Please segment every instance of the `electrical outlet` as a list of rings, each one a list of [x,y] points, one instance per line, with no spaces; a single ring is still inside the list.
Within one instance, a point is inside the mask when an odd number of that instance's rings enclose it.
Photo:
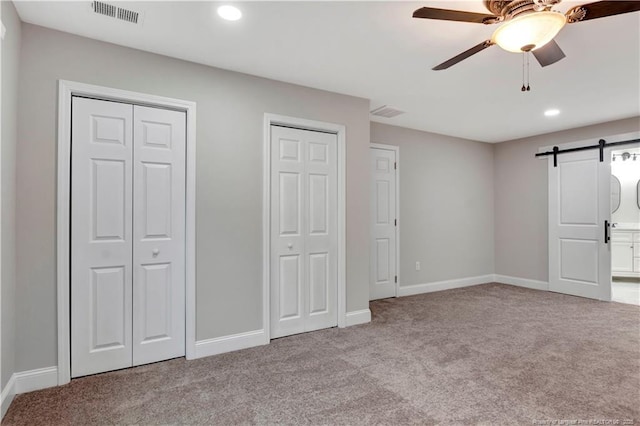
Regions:
[[[415,266],[416,271],[419,271],[421,268],[421,266],[419,261],[416,261]]]

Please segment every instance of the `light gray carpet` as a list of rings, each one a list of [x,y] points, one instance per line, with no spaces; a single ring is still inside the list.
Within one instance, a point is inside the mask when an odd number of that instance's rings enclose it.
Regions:
[[[331,329],[275,340],[269,345],[188,362],[181,359],[74,380],[70,385],[17,396],[3,422],[8,425],[75,424],[346,424],[535,424],[535,420],[630,421],[640,422],[640,307],[602,302],[496,284],[372,302],[373,323],[344,329]]]

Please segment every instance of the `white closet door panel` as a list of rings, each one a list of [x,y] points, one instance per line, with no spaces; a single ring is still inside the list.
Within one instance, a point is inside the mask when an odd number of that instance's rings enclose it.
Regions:
[[[299,255],[284,255],[280,257],[278,289],[279,297],[279,320],[298,320],[302,318],[302,307],[300,302],[302,291],[301,285],[302,281],[301,271],[302,269],[301,260]]]
[[[328,302],[330,290],[329,271],[330,262],[328,253],[315,253],[309,255],[309,287],[310,291],[309,312],[311,316],[328,313],[329,309],[329,304]]]
[[[300,131],[303,135],[307,149],[305,169],[305,190],[306,194],[304,222],[305,240],[305,264],[306,268],[305,287],[305,332],[336,326],[337,322],[337,191],[337,138],[335,134],[307,131]]]
[[[337,325],[337,136],[330,134],[273,126],[271,131],[271,332],[273,338]]]
[[[375,283],[387,283],[392,280],[390,272],[391,268],[389,255],[390,251],[390,238],[377,238],[375,241],[375,246],[373,255],[375,256],[376,262],[374,265],[375,269]]]
[[[138,365],[183,356],[185,352],[185,169],[186,143],[186,117],[184,112],[145,107],[134,106],[134,132],[133,171],[134,175],[133,196],[133,222],[134,236],[133,265],[134,269],[133,316],[133,364]]]
[[[281,236],[300,236],[301,232],[300,228],[301,216],[301,174],[298,172],[287,172],[281,171],[279,174],[279,197],[280,201],[279,206],[280,215],[279,232]]]
[[[141,162],[140,166],[142,170],[142,178],[141,187],[143,191],[140,205],[142,209],[141,213],[142,239],[148,239],[171,238],[172,234],[171,230],[172,226],[172,163],[161,163]]]
[[[90,296],[91,328],[91,350],[98,351],[109,349],[119,349],[125,347],[127,341],[128,327],[126,299],[127,285],[125,277],[125,267],[107,267],[105,268],[92,268],[91,273]]]
[[[396,287],[395,278],[397,274],[396,255],[397,246],[396,237],[396,188],[395,151],[375,148],[371,148],[370,152],[371,194],[370,205],[371,217],[370,262],[370,300],[392,297],[396,296]]]
[[[304,279],[305,275],[303,226],[304,168],[304,142],[296,130],[279,127],[271,127],[271,230],[270,292],[271,306],[270,313],[271,337],[276,338],[304,331]]]
[[[609,247],[604,238],[604,220],[610,221],[610,188],[611,176],[609,163],[599,161],[599,150],[559,154],[557,167],[553,167],[553,157],[549,163],[549,290],[558,292],[596,299],[610,300],[611,261]]]
[[[139,291],[143,298],[139,307],[140,311],[138,317],[143,321],[136,325],[140,330],[140,336],[143,343],[170,339],[172,335],[172,317],[171,312],[172,308],[172,269],[170,263],[159,263],[161,264],[143,265],[140,269],[141,274],[139,280],[136,284],[140,286]]]
[[[330,187],[330,178],[325,174],[309,174],[309,189],[308,193],[309,197],[309,234],[315,236],[324,235],[328,235],[329,204],[328,200]]]
[[[91,159],[91,174],[90,178],[92,198],[89,215],[92,222],[92,240],[97,241],[123,241],[125,237],[125,225],[128,218],[125,210],[127,202],[126,177],[128,164],[123,160]]]
[[[132,204],[132,105],[74,97],[72,107],[71,224],[71,334],[72,378],[131,366],[132,362],[132,225],[130,215]]]

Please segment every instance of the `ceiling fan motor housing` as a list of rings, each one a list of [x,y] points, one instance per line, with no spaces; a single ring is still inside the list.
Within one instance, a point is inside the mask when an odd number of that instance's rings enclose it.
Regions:
[[[484,0],[485,7],[495,15],[501,17],[506,20],[510,19],[525,13],[548,10],[554,5],[560,3],[561,0]]]

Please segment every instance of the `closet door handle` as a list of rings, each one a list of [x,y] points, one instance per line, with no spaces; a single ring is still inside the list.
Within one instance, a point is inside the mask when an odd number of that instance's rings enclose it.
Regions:
[[[157,257],[160,251],[158,251],[160,250],[156,248],[152,250],[152,253],[153,257]]]
[[[607,219],[604,222],[604,243],[606,244],[610,241],[610,237],[609,232],[610,224]]]

